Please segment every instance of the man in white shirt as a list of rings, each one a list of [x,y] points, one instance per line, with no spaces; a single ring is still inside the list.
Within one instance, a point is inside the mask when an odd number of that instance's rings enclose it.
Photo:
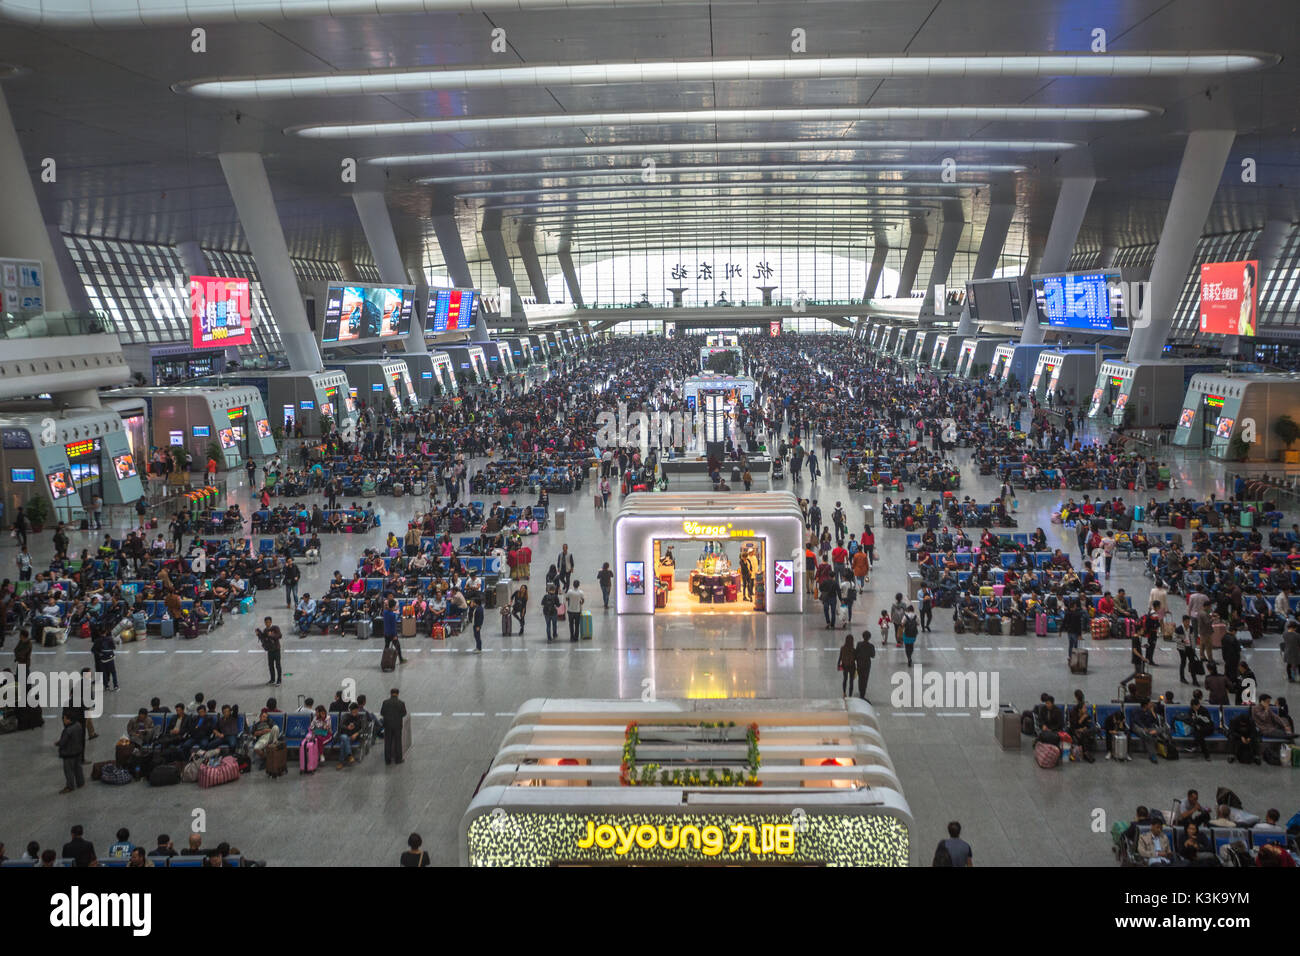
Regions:
[[[585,599],[585,595],[579,587],[580,582],[575,579],[570,588],[564,593],[565,608],[570,630],[570,641],[575,643],[579,640],[582,610]]]
[[[1280,824],[1280,813],[1276,808],[1271,808],[1266,812],[1264,821],[1255,825],[1252,830],[1257,832],[1261,831],[1266,832],[1285,832],[1286,828]]]
[[[317,603],[308,593],[304,593],[295,610],[295,621],[300,637],[306,637],[314,620],[317,609]]]
[[[1289,589],[1284,587],[1274,599],[1273,608],[1273,613],[1279,617],[1284,622],[1290,618],[1290,596]]]
[[[1116,542],[1111,531],[1107,530],[1104,534],[1101,541],[1101,550],[1103,554],[1104,573],[1107,580],[1109,580]]]
[[[1170,611],[1170,606],[1168,602],[1168,592],[1163,586],[1157,584],[1150,589],[1148,605],[1149,608],[1153,606],[1158,602],[1160,607],[1166,612]]]

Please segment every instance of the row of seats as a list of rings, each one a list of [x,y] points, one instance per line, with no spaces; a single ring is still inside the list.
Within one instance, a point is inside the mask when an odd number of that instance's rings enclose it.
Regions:
[[[200,868],[204,866],[205,856],[178,856],[172,857],[148,857],[155,868]],[[108,868],[126,868],[129,860],[112,858],[98,858],[96,866]],[[0,868],[38,868],[39,864],[35,861],[7,860],[0,864]],[[61,868],[71,868],[77,866],[72,858],[59,858],[53,866]],[[241,866],[241,857],[232,855],[224,858],[223,866]]]

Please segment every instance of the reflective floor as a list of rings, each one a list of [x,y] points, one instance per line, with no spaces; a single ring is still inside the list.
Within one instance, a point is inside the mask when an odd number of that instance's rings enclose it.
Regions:
[[[225,840],[274,865],[394,865],[410,831],[418,831],[437,864],[456,864],[458,821],[521,701],[534,697],[827,697],[841,693],[835,654],[846,632],[825,629],[821,606],[810,601],[805,615],[668,615],[622,618],[601,609],[594,573],[603,561],[612,561],[610,530],[615,510],[597,511],[585,491],[551,503],[568,507],[566,532],[546,531],[533,542],[533,592],[563,542],[575,551],[595,625],[593,641],[548,645],[535,601],[524,632],[502,638],[494,611],[484,627],[484,653],[474,655],[472,636],[406,643],[408,663],[392,676],[379,672],[380,642],[338,637],[286,638],[284,687],[268,688],[265,662],[251,629],[268,612],[284,626],[291,618],[279,593],[262,594],[251,616],[233,616],[215,633],[192,642],[153,638],[122,649],[117,660],[123,690],[110,696],[89,760],[111,760],[115,740],[128,717],[156,694],[168,705],[203,693],[255,713],[273,690],[286,710],[306,695],[326,703],[349,677],[375,706],[397,685],[414,716],[414,749],[402,767],[385,767],[378,754],[356,767],[272,780],[255,773],[220,789],[109,787],[94,782],[71,796],[56,796],[63,779],[52,745],[58,733],[53,714],[41,731],[0,736],[1,838],[15,857],[28,840],[60,845],[75,822],[101,850],[121,825],[143,844],[165,831],[179,844],[201,816],[208,845]],[[979,864],[1107,865],[1111,864],[1109,822],[1130,818],[1138,802],[1163,809],[1192,786],[1208,801],[1220,784],[1233,788],[1254,813],[1275,806],[1287,817],[1296,809],[1294,770],[1200,761],[1075,764],[1049,771],[1036,767],[1027,744],[1019,753],[1002,751],[978,706],[925,707],[891,694],[893,677],[911,687],[902,649],[882,647],[868,687],[916,822],[912,863],[925,865],[948,820],[960,820]],[[1063,637],[956,635],[942,611],[917,646],[916,668],[978,673],[999,700],[1027,709],[1047,690],[1063,704],[1077,686],[1094,702],[1108,701],[1129,669],[1126,644],[1093,644],[1090,673],[1069,675]],[[321,564],[305,569],[299,591],[315,592],[337,568],[349,574],[359,551],[394,527],[402,528],[418,501],[382,499],[383,527],[367,536],[327,536]],[[880,561],[853,614],[854,629],[871,625],[905,583],[904,532],[876,528]],[[878,495],[849,493],[840,475],[826,474],[818,484],[777,482],[819,500],[827,515],[842,500],[852,516]],[[1077,555],[1077,548],[1048,519],[1056,494],[1020,494],[1019,531],[1044,527],[1050,540]],[[1269,635],[1262,647],[1245,652],[1267,693],[1287,694],[1277,639]],[[1176,466],[1182,494],[1223,493],[1221,467],[1200,462]],[[1138,562],[1117,559],[1111,583],[1144,600],[1150,584]],[[74,643],[35,656],[34,666],[62,669],[89,665],[89,654]],[[1163,645],[1155,685],[1186,702],[1188,686],[1177,683],[1176,655]],[[998,486],[976,476],[963,449],[963,493],[987,502]],[[32,548],[39,562],[51,553],[48,533]],[[247,505],[243,485],[232,496]]]

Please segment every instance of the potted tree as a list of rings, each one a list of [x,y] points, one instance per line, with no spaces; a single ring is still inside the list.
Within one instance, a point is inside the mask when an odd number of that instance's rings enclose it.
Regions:
[[[189,468],[187,464],[187,450],[182,446],[172,446],[170,450],[174,463],[174,469],[169,477],[169,483],[179,487],[186,487],[189,483]]]
[[[1273,424],[1273,432],[1286,444],[1286,449],[1282,454],[1282,462],[1290,464],[1300,463],[1300,450],[1292,450],[1292,446],[1300,437],[1300,425],[1289,415],[1283,415]]]
[[[25,512],[33,533],[39,533],[43,531],[46,522],[51,514],[51,508],[49,503],[43,495],[37,495],[29,500],[25,506]]]

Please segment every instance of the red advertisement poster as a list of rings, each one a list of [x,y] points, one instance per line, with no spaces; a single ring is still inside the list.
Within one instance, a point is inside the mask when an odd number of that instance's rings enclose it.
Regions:
[[[1206,263],[1201,266],[1200,316],[1199,331],[1229,335],[1256,336],[1258,261],[1251,260],[1225,263]]]
[[[247,345],[252,343],[250,292],[249,279],[192,276],[189,283],[192,341],[192,348],[223,348],[229,346]]]

